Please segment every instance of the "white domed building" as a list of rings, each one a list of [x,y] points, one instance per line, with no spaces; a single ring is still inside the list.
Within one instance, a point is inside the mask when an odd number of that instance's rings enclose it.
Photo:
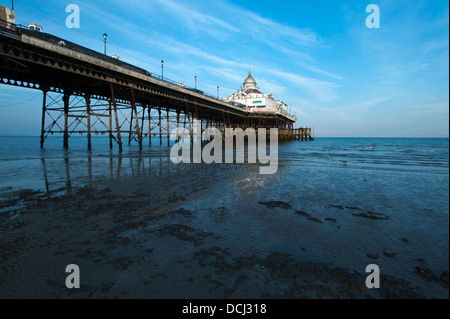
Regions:
[[[283,102],[279,100],[275,100],[273,94],[265,94],[260,91],[255,80],[252,75],[250,70],[247,77],[244,81],[243,86],[239,88],[237,92],[223,99],[225,101],[233,105],[247,108],[251,111],[266,111],[271,110],[276,111],[287,112],[287,105]]]

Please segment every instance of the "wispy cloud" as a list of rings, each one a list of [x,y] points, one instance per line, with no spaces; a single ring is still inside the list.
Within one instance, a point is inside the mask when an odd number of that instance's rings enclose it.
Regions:
[[[333,106],[332,109],[336,111],[350,113],[365,113],[371,108],[384,102],[386,102],[392,99],[392,97],[379,97],[381,98],[377,98],[370,100],[364,101],[348,105],[338,106]]]
[[[426,115],[435,114],[439,115],[446,116],[448,117],[449,113],[449,105],[448,101],[446,102],[431,103],[419,104],[410,105],[404,110],[410,114]]]
[[[149,45],[154,46],[162,46],[163,44],[165,50],[172,53],[186,56],[195,56],[202,59],[224,66],[228,66],[241,67],[245,65],[232,60],[223,58],[217,55],[210,53],[199,48],[193,45],[188,44],[177,40],[171,37],[159,34],[156,34],[156,37],[150,37],[146,38],[145,42]]]
[[[326,81],[322,81],[317,79],[305,77],[297,74],[287,72],[274,69],[264,69],[265,73],[271,74],[276,76],[284,81],[287,81],[291,85],[301,88],[312,94],[314,98],[320,101],[325,102],[330,102],[336,99],[338,96],[335,90],[336,85],[332,82]]]
[[[257,39],[264,41],[265,38],[280,38],[297,45],[318,45],[322,43],[317,34],[309,29],[300,29],[282,24],[274,21],[268,18],[264,18],[253,12],[245,11],[242,16],[247,16],[248,18],[244,20],[248,28],[249,28],[256,34],[262,35]]]
[[[324,70],[322,70],[311,65],[303,64],[301,64],[302,67],[313,72],[333,78],[341,81],[345,79],[342,76],[328,72]]]
[[[196,30],[201,30],[201,31],[213,34],[217,34],[217,31],[225,30],[231,32],[241,32],[240,29],[223,20],[207,14],[198,11],[191,8],[187,5],[183,5],[178,2],[176,2],[169,0],[154,0],[162,7],[170,11],[171,14],[176,15],[179,20],[183,21],[184,24],[191,29]]]

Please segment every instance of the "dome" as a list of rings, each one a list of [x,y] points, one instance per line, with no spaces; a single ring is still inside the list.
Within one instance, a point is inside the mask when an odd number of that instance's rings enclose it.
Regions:
[[[251,72],[252,71],[249,71],[249,75],[247,77],[244,81],[244,86],[245,88],[250,87],[256,87],[256,82],[254,78],[252,77]]]

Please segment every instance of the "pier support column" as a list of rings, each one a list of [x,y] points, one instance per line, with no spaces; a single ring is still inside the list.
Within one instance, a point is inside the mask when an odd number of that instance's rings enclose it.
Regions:
[[[204,134],[202,134],[203,130],[203,119],[200,119],[200,129],[199,133],[200,131],[200,135],[199,137],[200,141],[198,142],[203,143],[202,135]]]
[[[167,146],[170,146],[170,129],[169,114],[169,108],[166,109],[167,113],[166,112],[167,116]]]
[[[179,124],[180,112],[178,109],[176,112],[177,128],[176,142],[179,142],[180,138],[179,140]]]
[[[191,142],[191,147],[193,144],[193,134],[191,122],[191,117],[190,117],[188,104],[186,102],[186,114],[188,119],[189,127],[190,136]]]
[[[161,112],[161,107],[158,108],[159,121],[158,123],[159,127],[159,131],[160,143],[160,147],[162,144],[162,127]]]
[[[114,92],[114,88],[112,83],[110,83],[111,97],[112,105],[114,110],[114,114],[115,118],[117,135],[117,139],[119,146],[119,150],[121,153],[123,149],[121,137],[119,120],[118,117],[117,108],[117,104],[115,98]]]
[[[152,136],[151,119],[151,108],[149,104],[148,107],[148,111],[147,109],[148,115],[148,128],[149,142],[149,146],[153,145],[152,144]]]
[[[134,89],[132,88],[130,89],[131,93],[131,98],[132,116],[130,124],[130,126],[132,126],[133,120],[133,113],[136,127],[136,134],[138,139],[139,149],[142,150],[142,137],[140,133],[140,130],[139,121],[137,109],[135,101]],[[130,131],[129,139],[131,142],[131,129]]]
[[[130,124],[129,127],[128,143],[129,147],[131,145],[132,135],[133,125],[134,109],[133,105],[131,105],[131,112],[129,124]]]
[[[42,115],[41,130],[40,143],[40,147],[42,148],[44,147],[45,135],[45,126],[46,108],[46,104],[47,90],[43,90],[43,100]]]
[[[109,110],[108,108],[109,116],[109,143],[110,149],[113,149],[113,141],[112,124],[112,104],[111,99],[112,98],[108,99],[109,105]]]
[[[140,139],[142,143],[143,140],[144,123],[145,121],[145,113],[147,106],[148,105],[144,104],[141,106],[143,107],[142,114],[141,124],[140,129],[141,127],[140,134]]]
[[[66,93],[65,92],[63,96],[64,110],[64,128],[63,147],[66,149],[70,148],[69,147],[68,141],[69,139],[68,126],[69,106],[70,95]]]
[[[87,113],[87,132],[88,144],[88,148],[89,152],[92,148],[91,145],[91,110],[90,99],[90,95],[86,93],[85,97]]]

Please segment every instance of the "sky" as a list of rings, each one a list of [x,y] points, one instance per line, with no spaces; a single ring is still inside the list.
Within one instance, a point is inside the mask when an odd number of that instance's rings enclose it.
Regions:
[[[52,0],[41,1],[22,0],[14,2],[17,24],[27,25],[36,21],[47,32],[103,53],[103,32],[108,34],[107,54],[117,54],[122,60],[157,74],[162,73],[160,60],[164,60],[164,76],[177,82],[182,81],[193,87],[197,76],[197,88],[215,96],[219,85],[219,96],[224,97],[235,92],[243,83],[250,69],[261,91],[285,102],[297,117],[296,127],[314,127],[316,137],[449,137],[449,1],[368,0],[319,0],[315,1],[223,0],[146,0],[70,1]],[[39,91],[0,84],[0,135],[40,135],[42,95]],[[67,28],[65,22],[68,15],[66,8],[71,3],[80,7],[80,28]],[[367,28],[366,23],[368,4],[377,4],[380,14],[380,28]],[[1,5],[11,7],[11,1],[0,0]]]

